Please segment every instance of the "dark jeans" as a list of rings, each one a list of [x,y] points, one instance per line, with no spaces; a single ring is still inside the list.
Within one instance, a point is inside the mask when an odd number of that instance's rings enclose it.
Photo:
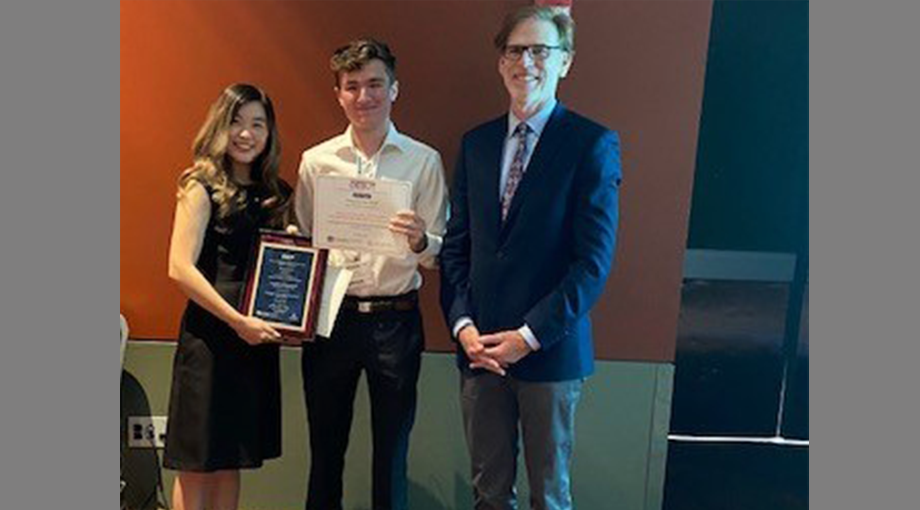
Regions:
[[[373,443],[372,498],[374,510],[407,510],[407,458],[410,432],[414,421],[417,394],[416,389],[424,340],[420,314],[417,308],[409,311],[391,311],[368,313],[342,309],[331,338],[304,344],[302,359],[303,379],[309,429],[311,459],[306,510],[341,510],[343,468],[353,414],[353,403],[361,370],[365,371],[369,389]]]

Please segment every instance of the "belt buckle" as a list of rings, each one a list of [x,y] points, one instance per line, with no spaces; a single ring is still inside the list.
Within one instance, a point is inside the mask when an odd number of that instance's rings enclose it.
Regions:
[[[369,301],[359,301],[357,304],[357,311],[361,313],[369,313],[373,311],[372,307],[373,303]]]

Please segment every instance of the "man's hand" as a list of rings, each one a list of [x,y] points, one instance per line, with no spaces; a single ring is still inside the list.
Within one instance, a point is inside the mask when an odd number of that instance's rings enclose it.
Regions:
[[[531,348],[519,331],[515,330],[507,330],[491,334],[481,336],[478,338],[479,342],[484,348],[483,355],[498,362],[505,367],[518,361],[531,352]]]
[[[407,236],[410,248],[415,253],[420,253],[427,248],[428,242],[426,231],[426,222],[412,210],[401,210],[390,220],[389,229],[394,232],[406,235]]]
[[[481,341],[481,337],[478,330],[474,325],[470,324],[462,328],[458,335],[458,339],[466,354],[470,361],[470,369],[482,368],[502,376],[506,374],[504,368],[497,360],[485,355],[485,348]]]

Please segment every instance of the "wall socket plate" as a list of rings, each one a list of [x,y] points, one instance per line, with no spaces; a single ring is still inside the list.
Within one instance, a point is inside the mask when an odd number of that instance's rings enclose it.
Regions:
[[[165,441],[167,422],[167,416],[131,416],[127,418],[128,422],[127,431],[127,443],[130,448],[163,448],[165,445]]]

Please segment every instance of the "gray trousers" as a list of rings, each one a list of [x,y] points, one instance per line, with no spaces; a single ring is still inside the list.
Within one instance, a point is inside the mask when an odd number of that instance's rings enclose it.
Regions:
[[[530,505],[533,510],[570,510],[572,506],[569,474],[574,442],[574,418],[583,383],[582,379],[558,382],[526,382],[489,373],[474,374],[461,371],[461,404],[466,438],[471,460],[472,481],[475,510],[512,510],[517,508],[515,484],[518,448],[519,428],[531,494]]]

